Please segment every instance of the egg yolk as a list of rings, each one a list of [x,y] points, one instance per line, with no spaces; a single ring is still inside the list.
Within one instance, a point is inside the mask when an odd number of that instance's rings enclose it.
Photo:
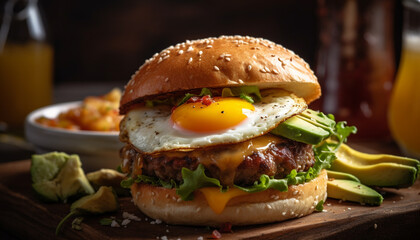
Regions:
[[[247,118],[246,112],[253,111],[255,110],[254,106],[250,103],[242,99],[236,98],[223,98],[214,98],[214,102],[209,105],[208,106],[200,102],[190,103],[186,103],[178,107],[172,112],[171,119],[176,127],[198,133],[207,133],[220,131],[229,129],[238,125]]]

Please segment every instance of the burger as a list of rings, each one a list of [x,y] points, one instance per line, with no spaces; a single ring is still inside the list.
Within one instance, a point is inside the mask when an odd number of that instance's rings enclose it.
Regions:
[[[321,96],[319,83],[307,63],[291,51],[270,41],[259,38],[236,36],[223,36],[184,42],[167,48],[146,61],[130,79],[121,98],[120,113],[125,116],[120,125],[120,140],[126,144],[121,150],[121,170],[128,174],[122,185],[130,188],[135,205],[148,216],[172,224],[218,226],[227,223],[234,225],[246,225],[273,222],[309,215],[326,199],[327,177],[325,169],[334,158],[334,147],[346,139],[346,126],[334,122],[333,117],[307,110],[308,104]],[[312,130],[320,128],[327,132],[315,141],[311,138]],[[292,119],[302,120],[309,125],[295,126]],[[334,138],[337,142],[326,142],[327,138]]]

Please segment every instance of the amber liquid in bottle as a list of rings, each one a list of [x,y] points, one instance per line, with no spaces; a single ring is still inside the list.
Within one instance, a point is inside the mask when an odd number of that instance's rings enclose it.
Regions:
[[[320,37],[320,45],[316,70],[322,89],[323,97],[314,105],[324,112],[334,114],[337,121],[347,121],[348,124],[357,126],[359,132],[351,138],[368,139],[388,138],[389,134],[387,122],[387,111],[395,72],[392,37],[393,1],[389,0],[380,0],[364,1],[360,0],[330,1],[319,1]]]

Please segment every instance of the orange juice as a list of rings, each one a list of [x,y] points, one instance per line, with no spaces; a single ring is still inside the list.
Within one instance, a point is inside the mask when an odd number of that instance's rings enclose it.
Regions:
[[[408,155],[420,157],[420,72],[420,35],[409,34],[404,37],[404,45],[397,80],[394,88],[389,111],[389,124],[393,136],[400,146]]]
[[[0,122],[6,122],[11,128],[22,128],[24,120],[27,114],[33,110],[51,103],[52,95],[53,50],[51,46],[44,43],[31,42],[24,44],[6,43],[3,50],[0,53]]]

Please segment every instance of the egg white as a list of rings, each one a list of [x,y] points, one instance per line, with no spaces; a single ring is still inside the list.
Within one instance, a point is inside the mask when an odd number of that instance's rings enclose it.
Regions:
[[[125,117],[121,124],[121,128],[122,134],[128,137],[128,141],[135,147],[141,151],[147,153],[154,153],[164,151],[184,149],[192,149],[223,144],[238,143],[267,133],[283,121],[292,116],[298,114],[307,108],[306,102],[292,94],[281,90],[270,89],[261,92],[262,96],[262,102],[254,103],[255,111],[246,111],[248,118],[233,128],[219,132],[201,134],[184,131],[183,129],[176,128],[171,120],[171,107],[167,106],[156,106],[152,108],[144,107],[131,110]]]

